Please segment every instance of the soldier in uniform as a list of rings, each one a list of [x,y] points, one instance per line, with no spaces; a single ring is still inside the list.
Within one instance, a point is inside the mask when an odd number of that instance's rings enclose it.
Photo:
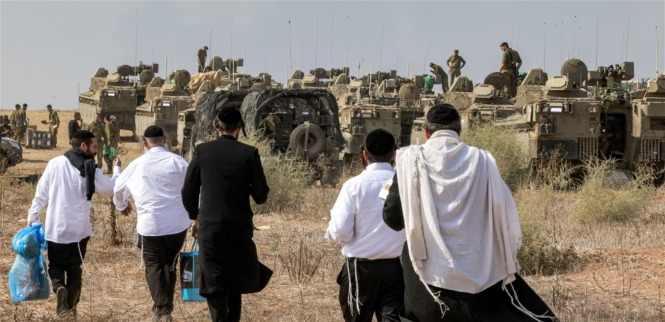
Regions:
[[[21,125],[23,124],[23,120],[21,115],[21,105],[16,103],[15,107],[15,111],[12,112],[9,118],[11,127],[13,132],[12,137],[15,140],[20,143],[19,138],[19,134]]]
[[[102,121],[102,117],[101,113],[97,113],[94,121],[87,125],[86,130],[94,134],[95,137],[99,139],[98,144],[102,149],[108,144],[108,139],[106,134],[104,122]],[[96,166],[101,169],[102,165],[103,153],[97,153],[97,161]]]
[[[204,72],[205,68],[205,64],[207,56],[207,52],[208,48],[209,47],[205,46],[197,51],[197,56],[198,72],[200,73]]]
[[[56,148],[57,142],[57,135],[60,122],[59,117],[56,111],[54,111],[52,107],[49,103],[47,106],[48,113],[49,112],[47,125],[48,123],[49,127],[49,130],[51,134],[51,146],[52,148]]]
[[[518,52],[509,47],[509,45],[504,41],[500,46],[503,53],[502,56],[502,60],[500,68],[500,72],[508,76],[509,80],[508,89],[506,93],[509,98],[512,98],[516,96],[517,77],[520,66],[521,68],[522,61],[520,57]]]
[[[7,138],[12,138],[14,134],[14,132],[11,126],[10,127],[10,122],[9,118],[4,118],[2,127],[1,125],[0,128],[0,137]]]
[[[25,134],[27,130],[28,123],[27,116],[27,111],[28,105],[25,103],[23,103],[22,108],[19,112],[21,123],[17,123],[18,127],[18,134],[17,141],[21,143],[23,143],[25,139]]]
[[[440,83],[442,86],[442,91],[444,92],[448,91],[448,76],[440,65],[434,63],[430,63],[429,67],[430,66],[431,70],[430,72],[436,76],[436,83]]]
[[[461,70],[466,64],[465,60],[460,56],[458,55],[459,51],[455,48],[454,53],[454,54],[449,57],[447,61],[447,64],[449,68],[450,80],[451,87],[453,83],[455,78],[460,76],[461,74]]]
[[[108,145],[109,154],[104,155],[104,159],[107,165],[109,173],[112,171],[112,161],[113,161],[110,157],[110,151],[112,147],[117,152],[119,141],[120,128],[116,121],[118,117],[111,115],[108,122],[106,123],[105,128],[106,135],[108,139]]]

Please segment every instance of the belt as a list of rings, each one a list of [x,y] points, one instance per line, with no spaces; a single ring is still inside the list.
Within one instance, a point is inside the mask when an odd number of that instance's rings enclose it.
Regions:
[[[377,259],[369,259],[363,258],[347,257],[347,260],[351,261],[362,262],[385,262],[394,261],[398,261],[401,259],[398,257],[393,258]]]

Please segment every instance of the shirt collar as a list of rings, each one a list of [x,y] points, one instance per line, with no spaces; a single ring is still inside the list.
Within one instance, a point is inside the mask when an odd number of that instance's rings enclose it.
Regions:
[[[167,152],[166,148],[159,146],[155,146],[157,147],[153,147],[148,150],[147,153],[154,153],[163,152]]]
[[[368,165],[366,168],[367,171],[376,171],[387,170],[394,171],[394,170],[391,164],[386,162],[376,162]]]
[[[456,139],[456,140],[461,142],[461,139],[457,132],[450,130],[440,130],[435,132],[431,135],[430,139],[447,138],[451,138]]]

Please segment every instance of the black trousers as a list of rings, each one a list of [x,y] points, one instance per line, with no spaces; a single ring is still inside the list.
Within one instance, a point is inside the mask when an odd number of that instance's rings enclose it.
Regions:
[[[241,315],[241,294],[237,293],[222,292],[220,293],[214,293],[206,297],[209,310],[211,314],[211,320],[214,322],[239,322]]]
[[[153,302],[153,312],[156,315],[170,315],[173,309],[173,300],[176,281],[176,264],[178,255],[186,237],[187,229],[179,233],[160,236],[140,236],[140,242],[142,245],[142,254],[146,268],[145,269],[145,275]]]
[[[404,317],[403,321],[427,322],[450,321],[488,322],[505,321],[535,321],[518,310],[511,302],[511,298],[502,288],[501,281],[480,293],[474,294],[460,292],[429,286],[433,293],[440,292],[438,298],[444,302],[449,309],[443,314],[439,305],[429,293],[415,272],[408,256],[408,251],[405,244],[402,254],[405,286]],[[544,302],[526,283],[520,276],[516,274],[516,280],[507,286],[510,292],[524,307],[534,314],[550,316],[556,321],[556,317]],[[552,321],[552,319],[540,319],[544,321]]]
[[[399,258],[392,259],[366,260],[347,259],[337,279],[340,286],[339,301],[345,321],[364,322],[371,322],[375,314],[378,321],[400,321],[399,312],[403,305],[404,293],[404,285],[402,269]],[[351,303],[349,303],[349,292],[351,292]],[[347,263],[350,271],[347,271]],[[361,309],[358,311],[358,304]]]
[[[80,299],[80,295],[82,284],[82,272],[81,265],[85,257],[89,236],[78,242],[64,244],[47,241],[48,272],[55,293],[59,287],[65,287],[68,292],[68,304],[70,308],[74,309]]]

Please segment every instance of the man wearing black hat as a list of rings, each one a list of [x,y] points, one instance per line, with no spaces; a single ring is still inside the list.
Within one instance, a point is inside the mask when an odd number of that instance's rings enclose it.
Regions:
[[[272,272],[258,261],[256,247],[253,241],[253,214],[250,204],[250,196],[259,205],[267,200],[269,190],[261,163],[258,151],[255,147],[238,142],[237,138],[243,127],[240,111],[234,108],[224,108],[218,114],[214,124],[219,138],[214,141],[203,143],[197,146],[187,172],[182,192],[183,203],[189,214],[190,219],[195,220],[193,234],[198,239],[200,250],[199,256],[202,274],[200,294],[206,298],[213,321],[240,321],[241,294],[258,292],[266,286]]]
[[[383,222],[382,212],[385,196],[381,194],[388,192],[383,188],[391,182],[395,172],[391,164],[395,155],[396,144],[392,134],[382,129],[375,129],[366,136],[362,155],[367,164],[366,169],[359,175],[345,182],[331,211],[331,218],[325,237],[332,242],[343,244],[342,253],[346,260],[336,280],[340,286],[339,301],[345,321],[371,321],[375,314],[378,321],[399,321],[399,311],[402,306],[404,285],[399,257],[405,237],[403,231],[393,231]]]
[[[511,192],[502,179],[495,161],[489,152],[465,144],[460,140],[461,120],[456,108],[448,104],[440,104],[431,108],[426,115],[425,134],[428,139],[423,145],[406,147],[396,151],[396,175],[390,188],[383,210],[384,222],[395,230],[405,230],[406,240],[402,254],[405,288],[403,321],[527,321],[556,320],[550,309],[518,275],[517,252],[521,242],[521,231],[516,207]]]
[[[100,169],[95,168],[94,158],[98,151],[97,139],[90,131],[77,131],[71,141],[72,149],[50,160],[41,176],[36,188],[35,195],[28,213],[27,222],[29,226],[39,224],[38,216],[46,207],[45,233],[48,249],[48,271],[57,300],[56,311],[59,316],[76,316],[76,306],[79,301],[82,279],[81,265],[86,253],[87,243],[92,233],[90,218],[91,200],[94,193],[112,196],[115,179],[119,176],[121,163],[119,159],[115,159],[113,178],[106,177]]]
[[[170,321],[173,308],[173,299],[176,281],[176,270],[177,256],[184,242],[187,230],[191,223],[182,202],[181,191],[188,164],[183,158],[165,149],[166,138],[163,131],[160,127],[153,125],[145,129],[143,142],[145,154],[131,162],[116,181],[113,200],[116,208],[126,215],[132,211],[127,199],[132,195],[137,209],[137,232],[140,237],[142,256],[145,263],[145,275],[153,302],[152,310],[157,321]]]

